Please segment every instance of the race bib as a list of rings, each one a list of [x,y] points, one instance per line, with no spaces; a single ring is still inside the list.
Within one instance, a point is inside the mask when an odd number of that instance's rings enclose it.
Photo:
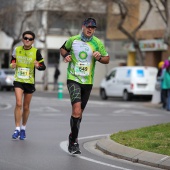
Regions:
[[[30,69],[28,68],[18,68],[18,75],[17,73],[18,78],[25,79],[29,79],[30,71]]]
[[[75,69],[75,75],[84,76],[88,76],[90,71],[90,63],[84,63],[78,62],[77,64],[76,62]]]

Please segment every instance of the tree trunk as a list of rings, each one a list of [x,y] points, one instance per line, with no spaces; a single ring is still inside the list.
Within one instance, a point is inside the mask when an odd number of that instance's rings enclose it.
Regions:
[[[167,11],[168,13],[167,18],[168,16],[167,21],[167,26],[166,31],[164,37],[164,42],[169,45],[170,45],[170,1],[168,0],[167,2],[168,10]]]
[[[134,46],[136,50],[136,53],[138,60],[139,63],[137,63],[141,66],[143,66],[143,54],[140,48],[139,43],[140,42],[134,42]]]

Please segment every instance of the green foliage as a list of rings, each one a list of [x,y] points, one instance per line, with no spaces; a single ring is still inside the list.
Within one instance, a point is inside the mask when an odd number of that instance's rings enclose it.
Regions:
[[[109,137],[116,142],[124,145],[130,147],[138,149],[156,153],[162,154],[170,156],[170,123],[165,123],[167,124],[161,124],[148,127],[141,128],[139,129],[131,130],[123,132],[121,131],[115,134],[113,134]]]

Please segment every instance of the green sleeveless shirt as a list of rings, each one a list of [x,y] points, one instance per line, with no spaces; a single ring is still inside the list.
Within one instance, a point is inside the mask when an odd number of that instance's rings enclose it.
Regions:
[[[24,49],[23,46],[19,46],[17,47],[16,47],[13,53],[16,59],[16,65],[17,65],[15,69],[14,81],[25,83],[34,84],[35,82],[35,71],[34,62],[36,59],[36,57],[37,49],[33,47],[31,49],[27,50]]]

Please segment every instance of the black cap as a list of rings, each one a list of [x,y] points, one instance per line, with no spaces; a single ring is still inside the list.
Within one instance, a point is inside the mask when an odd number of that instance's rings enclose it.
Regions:
[[[84,20],[83,25],[85,25],[86,27],[90,27],[88,26],[93,27],[97,27],[96,20],[93,18],[88,18]]]

